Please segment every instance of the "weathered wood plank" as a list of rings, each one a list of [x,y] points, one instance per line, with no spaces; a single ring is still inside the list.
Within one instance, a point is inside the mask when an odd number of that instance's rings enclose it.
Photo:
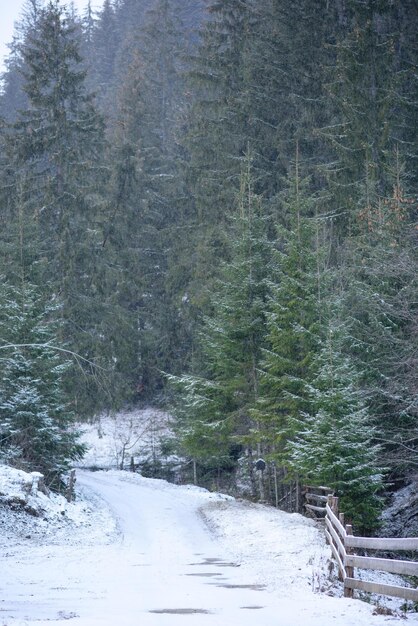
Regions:
[[[414,601],[418,601],[418,589],[409,588],[377,583],[373,582],[364,581],[348,577],[344,581],[345,588],[362,590],[367,592],[398,597],[408,600]]]
[[[326,529],[325,528],[325,533],[329,543],[333,555],[337,562],[341,576],[341,577],[343,581],[345,580],[347,575],[346,572],[343,562],[337,549],[333,542],[332,537],[328,530]]]
[[[340,537],[336,531],[333,527],[331,521],[326,517],[325,521],[328,531],[332,536],[333,541],[331,542],[337,547],[343,563],[345,567],[346,563],[345,561],[346,555],[346,551],[343,543]]]
[[[306,499],[310,501],[324,502],[325,503],[327,502],[328,498],[327,496],[323,495],[308,493],[306,493],[305,496]]]
[[[338,518],[333,512],[330,507],[328,503],[326,506],[327,516],[331,521],[334,527],[337,528],[338,532],[339,532],[341,537],[345,539],[347,534],[345,529],[342,525]]]
[[[344,597],[353,598],[354,591],[351,587],[344,586]],[[354,579],[354,571],[355,573],[354,567],[350,566],[346,566],[347,578],[351,578]],[[345,524],[345,529],[348,537],[353,535],[352,526],[351,524]],[[352,554],[352,548],[346,547],[347,554]]]
[[[384,559],[371,557],[367,557],[351,555],[347,555],[344,560],[345,565],[366,569],[370,569],[384,571],[396,574],[414,576],[418,576],[418,562],[405,561],[392,559]]]
[[[305,508],[306,508],[313,511],[320,512],[324,514],[326,513],[326,511],[325,507],[320,507],[306,503],[304,504]]]
[[[394,551],[398,550],[413,551],[418,551],[418,538],[379,538],[348,536],[345,539],[345,544],[347,547],[380,550]]]
[[[306,485],[302,488],[306,491],[313,491],[318,490],[323,491],[326,493],[332,493],[334,492],[333,489],[323,486],[310,486]]]

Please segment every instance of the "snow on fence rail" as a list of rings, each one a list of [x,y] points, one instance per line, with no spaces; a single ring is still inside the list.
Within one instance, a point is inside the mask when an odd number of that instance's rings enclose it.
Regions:
[[[418,598],[418,589],[365,581],[354,578],[354,567],[389,572],[395,574],[411,576],[418,576],[418,562],[353,555],[353,549],[358,548],[374,550],[397,551],[418,551],[418,538],[379,538],[357,537],[352,534],[352,525],[344,525],[344,513],[338,513],[338,498],[328,494],[325,509],[326,513],[325,520],[325,533],[333,555],[338,564],[340,577],[344,583],[344,596],[352,597],[354,588],[368,592],[398,597],[417,602]]]

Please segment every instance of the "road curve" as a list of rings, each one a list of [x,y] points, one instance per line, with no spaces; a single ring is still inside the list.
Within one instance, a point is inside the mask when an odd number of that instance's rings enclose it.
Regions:
[[[118,532],[112,534],[112,540],[98,541],[94,526],[91,530],[92,540],[36,544],[1,546],[0,587],[0,626],[62,626],[65,620],[73,626],[252,626],[350,626],[355,623],[379,625],[386,621],[384,616],[371,617],[371,608],[357,601],[342,600],[312,593],[309,588],[297,590],[288,598],[285,593],[274,594],[257,584],[256,574],[247,567],[241,567],[226,554],[222,545],[209,530],[199,512],[199,507],[205,500],[193,489],[177,488],[162,481],[147,480],[127,473],[78,471],[78,483],[87,499],[95,500],[104,517],[117,519]]]

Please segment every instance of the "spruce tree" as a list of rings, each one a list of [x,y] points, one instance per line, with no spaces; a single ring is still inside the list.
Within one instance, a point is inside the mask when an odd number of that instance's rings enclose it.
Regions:
[[[410,56],[411,46],[402,41],[397,10],[392,2],[371,0],[364,1],[352,0],[346,4],[343,16],[346,27],[339,34],[336,40],[336,62],[329,71],[329,78],[326,87],[329,106],[333,115],[332,122],[323,129],[324,136],[334,150],[337,158],[331,159],[328,169],[333,210],[336,214],[337,233],[344,238],[357,227],[357,215],[362,209],[367,198],[373,202],[391,192],[390,162],[396,145],[401,151],[401,157],[412,157],[415,149],[411,143],[414,139],[414,129],[410,119],[411,91],[413,67]]]
[[[416,201],[406,187],[407,176],[402,176],[402,169],[396,157],[393,172],[393,190],[391,195],[365,205],[358,218],[358,234],[346,242],[343,268],[345,288],[344,307],[346,319],[350,321],[351,335],[350,352],[359,368],[363,388],[367,394],[368,408],[383,446],[382,455],[383,463],[389,467],[394,478],[413,472],[414,458],[418,442],[415,424],[417,409],[416,386],[415,380],[417,337],[416,317],[417,281],[417,268]]]
[[[121,32],[119,32],[118,23],[116,17],[114,4],[109,0],[104,0],[102,8],[98,15],[97,20],[91,33],[91,38],[90,53],[87,58],[87,62],[91,69],[89,76],[89,82],[92,88],[97,95],[98,106],[103,114],[109,117],[113,117],[115,112],[115,100],[114,96],[116,87],[115,80],[115,61],[120,41]]]
[[[84,452],[84,447],[78,440],[79,435],[73,427],[73,414],[66,402],[62,377],[71,365],[59,338],[59,327],[57,311],[59,304],[56,300],[47,304],[32,285],[24,284],[18,288],[2,283],[0,297],[1,304],[0,319],[0,358],[2,365],[2,378],[0,384],[0,459],[8,464],[26,471],[38,471],[44,474],[48,485],[58,488],[63,474],[70,466],[71,462],[80,459]]]
[[[188,141],[191,155],[190,173],[193,178],[199,222],[224,223],[225,208],[233,205],[234,194],[239,190],[241,159],[246,151],[248,142],[256,139],[248,134],[252,124],[249,117],[251,104],[249,96],[252,66],[250,55],[257,32],[258,15],[252,0],[240,1],[234,0],[227,3],[211,2],[209,6],[210,19],[205,24],[200,34],[200,45],[191,61],[190,82],[194,97]],[[212,198],[217,199],[214,207]]]
[[[348,332],[343,323],[337,321],[329,323],[320,353],[315,357],[317,374],[310,386],[311,412],[304,415],[304,424],[294,439],[287,443],[292,468],[309,483],[328,486],[333,489],[340,498],[340,508],[361,532],[376,527],[382,504],[379,494],[383,486],[382,468],[379,464],[380,448],[374,438],[377,433],[368,412],[365,394],[361,387],[361,379],[351,359],[343,351]]]
[[[190,352],[190,334],[187,324],[187,308],[183,305],[191,270],[183,272],[184,249],[190,250],[185,236],[189,231],[185,221],[187,197],[181,172],[184,161],[184,151],[178,140],[184,120],[182,101],[184,83],[182,75],[184,44],[182,40],[183,27],[175,15],[173,1],[161,0],[144,15],[144,25],[127,39],[124,56],[131,59],[129,66],[122,72],[123,80],[118,96],[118,122],[114,134],[113,171],[112,188],[114,211],[105,237],[106,247],[113,248],[118,258],[123,259],[118,279],[123,303],[133,327],[134,344],[138,350],[130,369],[135,378],[135,386],[141,390],[140,399],[160,393],[164,384],[163,371],[178,373],[185,368]]]
[[[31,224],[31,239],[26,241],[34,251],[27,278],[39,285],[44,285],[61,297],[63,304],[62,316],[65,322],[61,329],[63,340],[69,340],[74,351],[93,362],[100,338],[96,332],[97,324],[95,318],[100,317],[102,302],[96,298],[98,271],[101,261],[102,222],[105,218],[99,186],[103,183],[102,157],[103,145],[103,123],[94,106],[91,96],[85,90],[85,73],[81,68],[81,58],[79,54],[78,31],[71,16],[56,2],[49,2],[45,8],[39,10],[34,28],[27,31],[22,47],[22,64],[23,87],[29,105],[19,113],[15,123],[4,129],[5,152],[11,166],[7,191],[7,201],[13,209],[14,214],[8,226],[18,233],[17,220]],[[85,387],[83,394],[80,376],[73,372],[74,378],[68,374],[69,387],[76,403],[80,406],[90,396],[94,403],[96,397]]]
[[[268,222],[263,214],[264,208],[261,199],[254,195],[248,161],[247,171],[243,173],[238,210],[233,225],[229,260],[223,265],[221,277],[215,284],[210,296],[211,313],[204,317],[195,357],[195,373],[181,377],[168,377],[179,393],[176,413],[178,417],[179,435],[186,452],[207,469],[227,470],[235,468],[239,453],[248,448],[250,462],[257,443],[253,435],[254,423],[249,412],[258,398],[258,368],[266,332],[264,310],[268,291],[267,277],[270,260],[270,245],[267,238]]]
[[[300,178],[297,157],[295,173],[290,177],[288,190],[282,200],[287,223],[286,227],[279,227],[271,283],[271,293],[267,309],[267,342],[260,365],[260,389],[259,400],[253,413],[259,424],[259,436],[266,456],[275,465],[275,480],[285,482],[292,477],[289,455],[289,444],[303,427],[304,415],[310,411],[309,387],[315,372],[315,356],[319,345],[321,294],[320,257],[321,251],[316,249],[316,229],[313,200],[307,190],[307,182]]]

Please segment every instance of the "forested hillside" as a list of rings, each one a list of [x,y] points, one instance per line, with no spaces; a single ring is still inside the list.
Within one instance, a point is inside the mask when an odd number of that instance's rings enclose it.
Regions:
[[[386,491],[404,483],[416,471],[418,452],[417,57],[416,0],[297,0],[105,0],[101,9],[80,15],[59,1],[27,0],[8,58],[0,98],[0,358],[0,459],[15,466],[48,472],[51,481],[83,451],[70,427],[73,416],[82,419],[132,404],[170,405],[176,417],[176,450],[191,462],[196,480],[208,486],[246,481],[252,496],[292,510],[300,483],[326,484],[338,491],[346,511],[361,525],[373,528]],[[267,464],[262,476],[254,467],[261,456]]]

